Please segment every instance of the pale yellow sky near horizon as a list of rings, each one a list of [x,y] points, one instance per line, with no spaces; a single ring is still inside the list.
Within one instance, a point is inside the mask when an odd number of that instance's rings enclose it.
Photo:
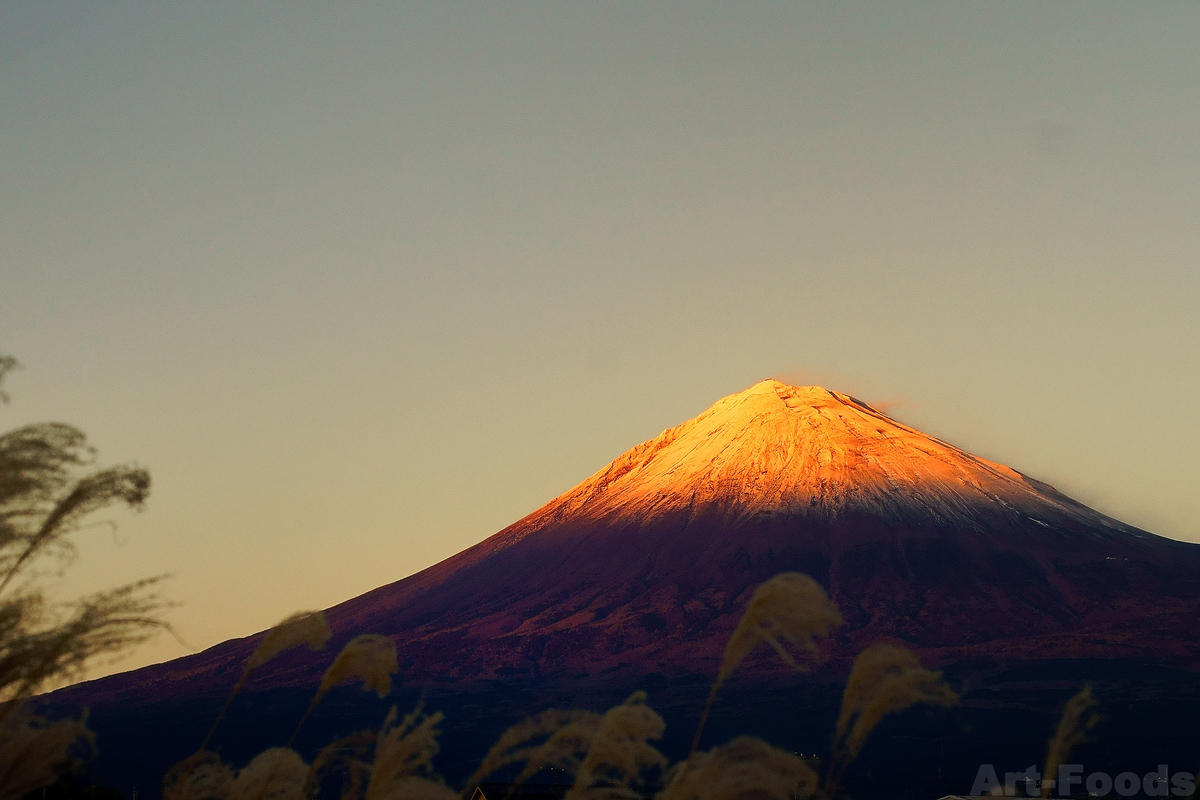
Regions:
[[[68,421],[88,432],[104,463],[138,461],[155,477],[147,511],[80,532],[81,555],[55,586],[63,597],[166,572],[177,632],[194,649],[261,630],[297,609],[326,607],[424,568],[492,534],[590,475],[618,454],[765,377],[823,385],[883,405],[902,422],[1048,482],[1100,511],[1161,535],[1200,542],[1200,369],[1200,192],[1200,62],[1194,56],[1200,6],[1075,3],[428,5],[290,3],[175,5],[81,2],[0,6],[0,349],[24,364],[8,377],[0,430],[43,419]],[[109,669],[123,669],[188,653],[165,636]]]

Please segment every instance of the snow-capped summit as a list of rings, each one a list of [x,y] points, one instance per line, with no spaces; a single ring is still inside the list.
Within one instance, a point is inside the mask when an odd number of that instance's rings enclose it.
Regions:
[[[853,511],[894,519],[925,515],[938,522],[979,525],[983,514],[1017,514],[1049,524],[1065,516],[1109,526],[1119,524],[1064,497],[1048,485],[1028,478],[1008,467],[971,454],[900,423],[851,396],[817,386],[798,387],[768,379],[722,399],[705,412],[632,449],[537,513],[553,520],[568,516],[649,524],[662,515],[683,510],[697,515],[717,511],[732,519],[767,514],[835,516]]]

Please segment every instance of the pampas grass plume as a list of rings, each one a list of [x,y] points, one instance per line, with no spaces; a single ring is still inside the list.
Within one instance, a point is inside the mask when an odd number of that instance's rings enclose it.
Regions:
[[[197,752],[204,752],[235,697],[239,692],[252,672],[286,650],[304,644],[314,651],[323,648],[331,636],[330,628],[324,615],[321,611],[298,612],[288,617],[268,631],[245,665],[241,675],[211,726]]]
[[[833,754],[829,775],[829,795],[834,796],[844,769],[856,758],[870,733],[886,715],[898,712],[917,704],[924,704],[947,707],[957,703],[958,697],[943,680],[940,672],[933,672],[922,667],[916,654],[906,648],[880,642],[862,651],[856,659],[844,691],[841,708],[834,735]]]
[[[552,732],[542,744],[532,749],[526,761],[526,765],[513,783],[519,786],[545,767],[554,766],[573,776],[578,773],[583,758],[589,749],[600,721],[600,714],[589,714],[567,722]]]
[[[344,647],[325,674],[318,692],[318,698],[335,686],[361,680],[365,691],[374,690],[381,699],[391,692],[391,675],[399,670],[394,641],[385,635],[364,634],[354,638]]]
[[[573,800],[599,800],[600,796],[637,796],[628,791],[629,785],[641,783],[641,773],[647,768],[667,766],[667,759],[647,742],[660,738],[665,728],[662,718],[645,704],[645,692],[637,692],[603,715],[582,711],[566,712],[552,711],[518,724],[505,733],[485,758],[483,764],[464,789],[464,795],[478,778],[507,764],[523,760],[526,765],[513,783],[519,786],[546,766],[555,766],[576,778],[567,797]],[[547,737],[541,745],[526,744],[543,735]],[[593,786],[597,781],[605,785]]]
[[[287,618],[268,631],[244,667],[244,673],[248,674],[277,656],[284,651],[303,644],[315,651],[323,648],[332,635],[324,614],[319,611],[297,613]]]
[[[234,780],[233,771],[223,763],[215,753],[204,750],[176,764],[167,772],[163,782],[163,800],[226,800]]]
[[[0,726],[0,800],[14,800],[37,788],[52,783],[60,773],[79,763],[74,753],[80,742],[90,749],[95,747],[94,735],[87,727],[84,719],[53,722],[22,709],[11,714]]]
[[[727,678],[753,649],[764,642],[770,645],[785,663],[801,672],[805,669],[784,646],[784,641],[807,653],[817,653],[815,638],[824,636],[844,622],[839,609],[828,597],[820,585],[810,577],[800,573],[786,572],[778,574],[758,587],[732,636],[727,643],[718,677],[718,683]]]
[[[1042,798],[1049,797],[1051,788],[1048,784],[1050,780],[1055,779],[1060,765],[1065,762],[1073,748],[1086,740],[1088,732],[1095,726],[1099,719],[1094,710],[1097,704],[1089,685],[1071,698],[1066,705],[1055,734],[1049,744],[1044,773],[1046,779],[1043,783]]]
[[[559,730],[569,726],[586,729],[598,725],[600,715],[589,711],[577,710],[549,709],[521,721],[507,729],[493,745],[485,755],[478,769],[468,780],[459,800],[465,800],[468,794],[479,781],[498,770],[515,763],[526,763],[535,758],[541,759],[540,749],[542,744],[531,744],[537,740],[554,735]]]
[[[417,796],[445,800],[455,797],[455,793],[434,777],[432,760],[439,750],[437,725],[444,719],[441,711],[430,715],[423,715],[419,704],[416,709],[396,724],[397,709],[392,708],[379,734],[375,749],[375,758],[365,796],[366,800],[385,800]]]
[[[642,784],[642,773],[647,769],[667,767],[668,761],[649,741],[660,739],[665,731],[665,724],[661,716],[645,704],[646,694],[639,691],[602,715],[566,800],[577,800],[587,794],[592,794],[593,785],[599,781],[603,782],[605,792],[611,794],[613,789],[624,789]]]
[[[314,758],[309,771],[306,788],[306,795],[312,797],[316,796],[321,782],[330,775],[344,770],[345,774],[342,796],[343,800],[358,798],[370,777],[371,765],[365,758],[373,750],[378,738],[378,733],[371,730],[364,730],[335,740],[323,747]]]
[[[381,699],[391,692],[391,677],[399,668],[394,642],[387,636],[372,634],[358,635],[345,645],[325,673],[317,692],[288,740],[286,747],[290,747],[313,710],[327,692],[335,686],[356,681],[363,681],[364,691],[375,690]]]
[[[304,800],[309,767],[293,749],[276,747],[264,751],[253,758],[247,766],[240,770],[229,791],[228,800]]]
[[[806,670],[784,646],[784,642],[812,655],[818,651],[814,639],[825,636],[844,621],[836,604],[830,600],[820,585],[808,575],[794,572],[785,572],[776,575],[759,586],[755,591],[736,629],[726,644],[722,663],[703,711],[689,751],[689,759],[697,750],[703,730],[720,686],[760,643],[768,643],[786,664],[800,671]]]
[[[801,758],[773,747],[758,738],[742,736],[707,752],[696,753],[693,758],[676,766],[667,781],[668,786],[655,800],[740,800],[745,797],[760,800],[787,800],[810,797],[816,793],[820,779],[810,766]]]

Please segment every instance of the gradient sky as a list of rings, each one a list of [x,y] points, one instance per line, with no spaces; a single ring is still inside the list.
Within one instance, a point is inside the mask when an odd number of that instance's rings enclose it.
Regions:
[[[1009,3],[763,4],[286,3],[3,3],[0,11],[0,352],[18,356],[0,426],[61,419],[87,430],[106,463],[137,461],[156,480],[147,511],[80,532],[80,558],[54,586],[65,596],[166,572],[177,633],[195,649],[265,628],[296,609],[324,607],[408,575],[482,539],[569,488],[627,449],[766,376],[847,391],[936,436],[1045,480],[1097,509],[1162,535],[1200,542],[1200,313],[1200,58],[1200,4]],[[165,636],[109,670],[176,657],[189,650]]]

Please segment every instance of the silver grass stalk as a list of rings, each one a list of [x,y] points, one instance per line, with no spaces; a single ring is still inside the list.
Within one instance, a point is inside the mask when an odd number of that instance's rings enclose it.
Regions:
[[[361,680],[365,691],[374,690],[381,699],[391,692],[391,677],[398,669],[395,645],[390,637],[379,635],[368,634],[357,636],[346,645],[326,672],[318,692],[319,697],[335,686]]]
[[[211,752],[200,752],[176,764],[165,775],[163,783],[163,800],[227,800],[229,792],[234,780],[234,774],[231,768],[224,764],[216,754]]]
[[[0,800],[15,800],[33,790],[53,782],[60,773],[81,763],[78,754],[81,745],[84,750],[95,749],[94,734],[88,729],[85,718],[52,722],[23,708],[9,715],[0,725]]]
[[[580,800],[585,796],[623,794],[642,784],[642,773],[649,769],[667,767],[667,758],[648,742],[662,738],[665,727],[662,717],[645,704],[646,693],[639,691],[602,715],[566,800]]]
[[[833,739],[833,751],[826,786],[828,796],[834,797],[844,771],[860,752],[870,733],[884,717],[918,704],[948,707],[956,704],[959,698],[944,681],[940,673],[922,668],[915,653],[903,647],[881,643],[867,648],[857,656],[846,686]]]
[[[522,784],[542,769],[549,766],[557,767],[569,776],[575,776],[599,726],[600,715],[592,714],[566,723],[551,733],[541,745],[535,748],[526,761],[526,765],[515,780],[515,785]]]
[[[790,653],[785,643],[810,656],[817,654],[816,638],[825,636],[844,622],[839,609],[828,597],[820,585],[810,577],[801,573],[785,572],[777,575],[760,585],[754,593],[737,627],[726,645],[723,660],[702,714],[689,751],[689,757],[696,752],[705,725],[720,686],[758,645],[768,643],[786,664],[799,671],[806,671],[806,666]]]
[[[304,800],[309,767],[293,749],[276,747],[264,751],[253,758],[237,775],[231,786],[227,796],[228,800]]]
[[[357,636],[345,645],[324,675],[321,685],[289,738],[286,747],[290,747],[312,711],[329,690],[335,686],[356,681],[362,681],[365,692],[374,689],[381,699],[391,692],[391,675],[398,671],[398,662],[394,643],[388,636],[365,634]]]
[[[389,800],[412,797],[427,798],[431,800],[453,800],[455,793],[438,778],[433,769],[432,761],[440,749],[437,739],[440,732],[437,726],[444,719],[440,711],[427,716],[422,713],[423,708],[419,705],[396,725],[397,711],[392,708],[379,734],[375,749],[375,756],[364,800]]]
[[[341,800],[350,800],[358,798],[370,777],[372,765],[367,754],[372,752],[378,739],[377,731],[365,730],[337,739],[323,747],[314,758],[310,768],[306,786],[306,796],[315,796],[323,780],[330,775],[344,770],[346,774]]]
[[[206,749],[232,702],[252,673],[284,651],[303,644],[313,651],[323,648],[331,636],[331,630],[322,611],[308,611],[291,615],[269,630],[245,665],[240,677],[211,726],[198,751]]]
[[[468,794],[478,782],[500,769],[516,763],[527,763],[532,759],[540,759],[544,756],[540,749],[543,745],[542,739],[550,737],[563,728],[586,728],[598,725],[600,715],[590,711],[549,709],[519,722],[506,730],[484,756],[478,769],[467,781],[458,800],[467,800]]]
[[[1050,797],[1049,780],[1056,777],[1060,765],[1065,762],[1073,748],[1087,739],[1087,735],[1099,720],[1094,710],[1097,704],[1089,685],[1079,692],[1069,700],[1065,707],[1054,737],[1050,741],[1044,771],[1042,798]]]

